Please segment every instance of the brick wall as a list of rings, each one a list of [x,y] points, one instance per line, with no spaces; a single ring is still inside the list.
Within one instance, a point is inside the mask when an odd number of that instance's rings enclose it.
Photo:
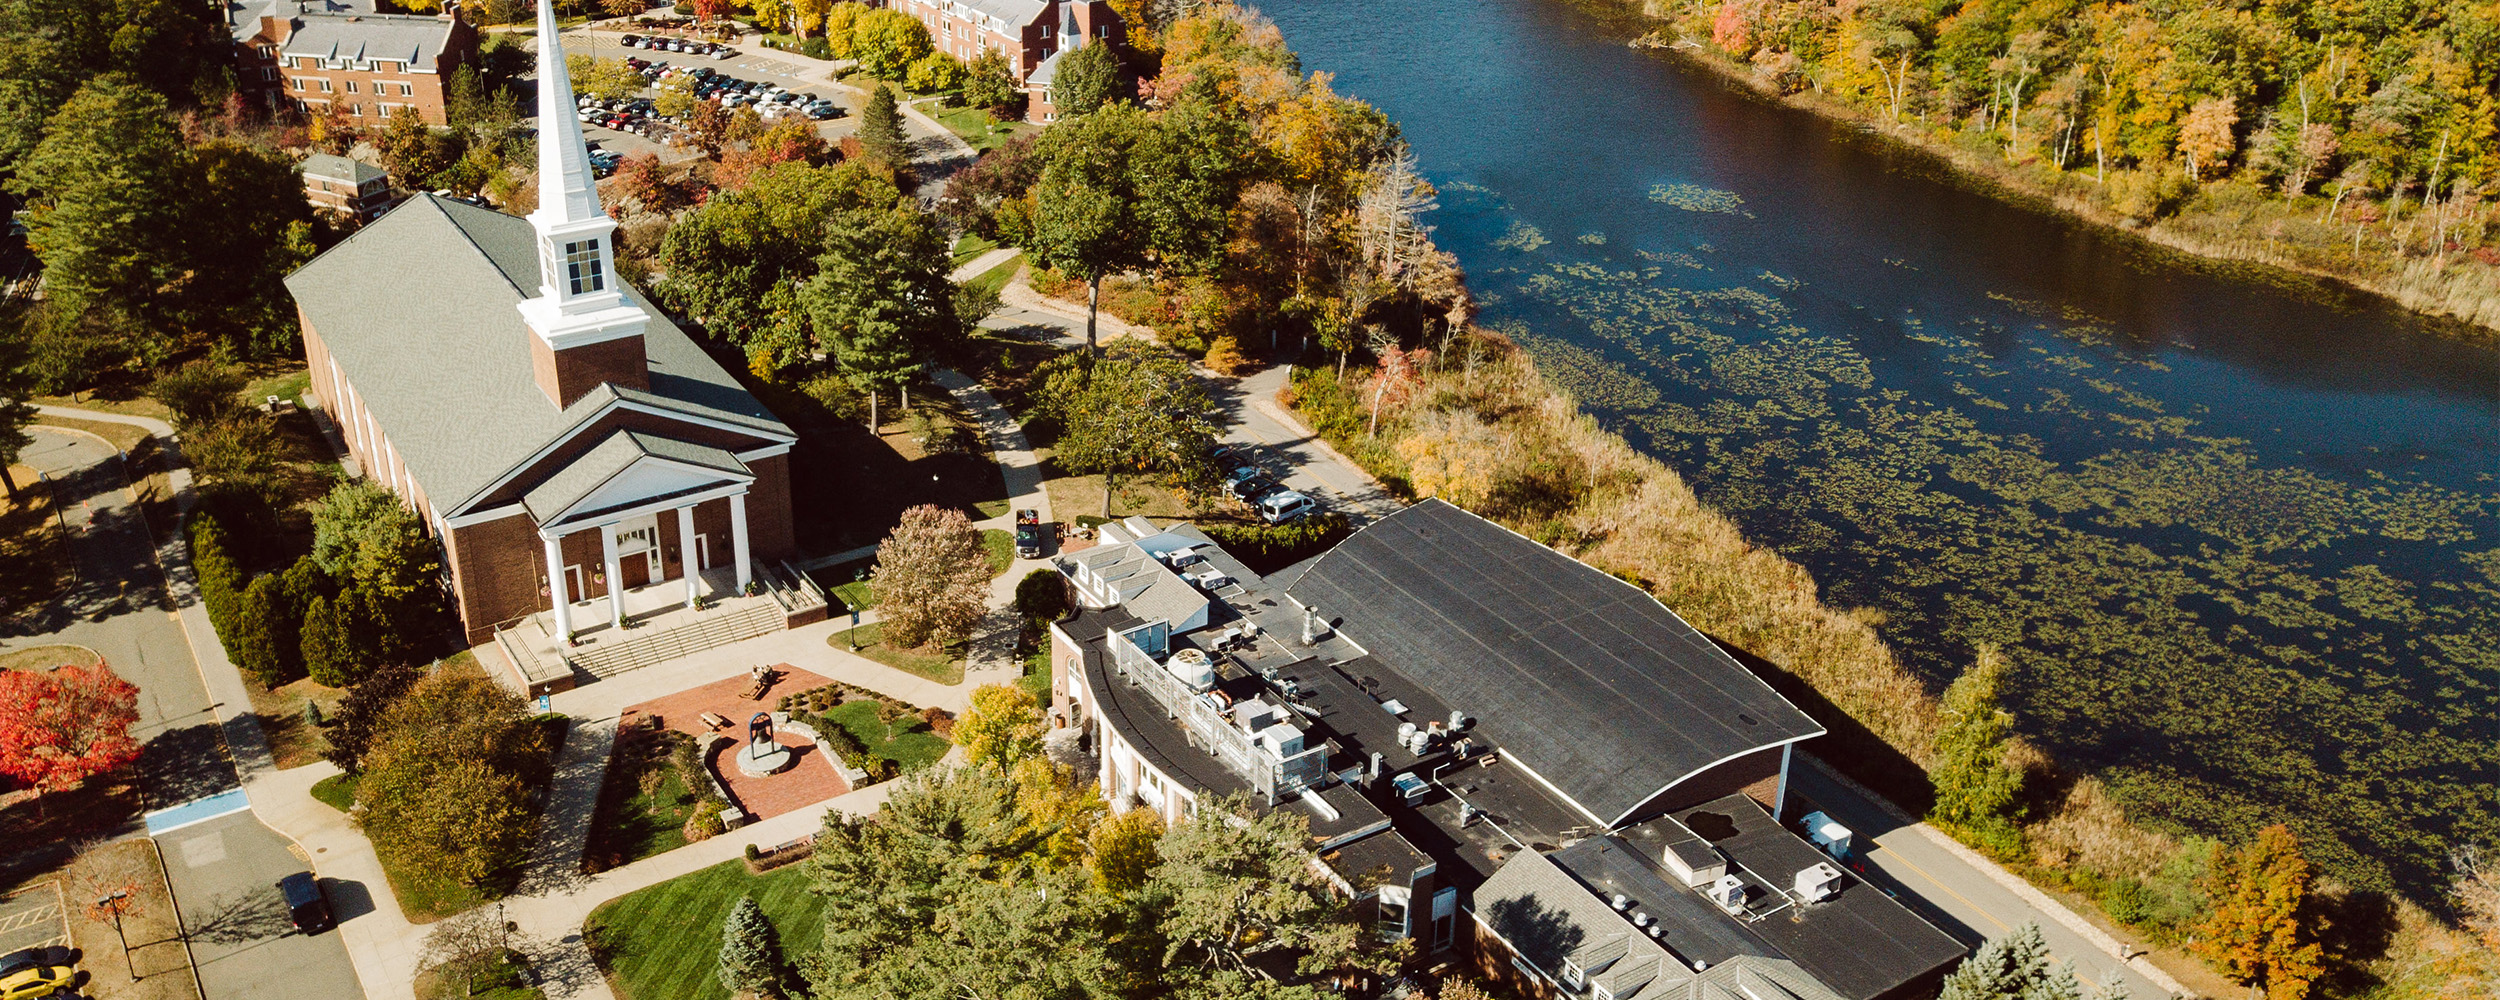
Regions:
[[[639,334],[555,352],[541,337],[530,336],[533,375],[541,391],[561,410],[604,382],[624,387],[647,390],[650,383],[645,341]]]
[[[758,562],[791,558],[796,555],[794,516],[788,476],[788,453],[751,460],[747,464],[756,477],[746,500],[750,550]]]
[[[414,112],[430,124],[445,125],[448,88],[456,69],[477,59],[478,37],[474,28],[459,18],[441,18],[445,32],[441,53],[430,67],[395,61],[374,61],[363,67],[330,68],[314,57],[285,55],[283,45],[293,29],[287,24],[265,17],[263,31],[250,42],[238,46],[238,77],[258,79],[265,69],[275,68],[278,92],[306,107],[310,114],[324,114],[332,103],[349,109],[351,120],[376,124],[396,114]],[[260,55],[264,45],[278,46],[275,56]]]
[[[471,646],[492,640],[493,626],[547,607],[543,548],[529,517],[518,515],[449,530],[446,539],[447,561],[452,573],[456,602]]]

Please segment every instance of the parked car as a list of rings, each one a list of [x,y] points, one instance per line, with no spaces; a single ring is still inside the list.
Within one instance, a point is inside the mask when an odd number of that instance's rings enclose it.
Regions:
[[[1036,509],[1019,509],[1016,513],[1015,545],[1018,558],[1037,559],[1042,556],[1044,541],[1046,534]]]
[[[314,876],[308,872],[298,872],[278,880],[276,885],[288,909],[292,925],[299,932],[307,935],[318,934],[334,926],[333,916],[325,895]]]
[[[1234,481],[1227,487],[1231,495],[1245,504],[1255,506],[1265,497],[1271,494],[1285,491],[1285,487],[1276,481],[1261,475],[1255,475]]]
[[[78,973],[70,966],[38,961],[25,961],[6,967],[0,967],[0,1000],[27,1000],[54,996],[73,987],[78,982]]]
[[[1271,493],[1257,501],[1256,508],[1262,519],[1271,524],[1282,524],[1318,512],[1318,504],[1314,499],[1297,491],[1285,490]]]

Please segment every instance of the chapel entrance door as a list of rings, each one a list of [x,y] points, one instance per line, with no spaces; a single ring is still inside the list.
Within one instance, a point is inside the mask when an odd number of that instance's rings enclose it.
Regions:
[[[617,530],[617,544],[622,590],[629,590],[648,585],[662,578],[656,517],[648,515],[621,523]]]

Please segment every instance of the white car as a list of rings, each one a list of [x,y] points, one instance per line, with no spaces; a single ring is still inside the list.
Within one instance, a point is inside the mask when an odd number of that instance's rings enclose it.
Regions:
[[[1317,501],[1305,494],[1290,489],[1270,494],[1257,502],[1256,509],[1263,520],[1271,524],[1279,524],[1299,519],[1319,511]]]

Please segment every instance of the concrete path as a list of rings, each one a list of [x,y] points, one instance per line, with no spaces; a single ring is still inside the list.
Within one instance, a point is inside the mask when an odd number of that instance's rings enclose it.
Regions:
[[[1083,346],[1088,312],[1082,303],[1072,303],[1042,295],[1019,276],[1001,289],[1002,308],[980,323],[984,328],[1009,332],[1030,331],[1045,339],[1068,346]],[[1105,343],[1123,337],[1155,338],[1151,328],[1134,325],[1106,313],[1096,316],[1096,343]]]
[[[956,283],[962,283],[987,272],[1017,257],[1022,252],[1015,247],[1000,247],[985,252],[949,272],[949,280]]]
[[[1008,512],[976,523],[976,527],[1014,532],[1014,511],[1034,509],[1045,527],[1056,523],[1037,457],[1021,427],[985,388],[958,372],[942,369],[931,372],[934,380],[957,399],[978,424],[1000,470],[1009,499]],[[1010,683],[1023,674],[1023,666],[1014,650],[1022,625],[1014,609],[1014,592],[1018,583],[1033,570],[1046,568],[1057,546],[1046,538],[1041,559],[1017,559],[991,583],[991,614],[982,621],[969,651],[965,682],[965,692],[988,683]]]
[[[134,733],[145,742],[150,809],[159,809],[244,787],[272,774],[270,753],[240,677],[207,622],[181,537],[151,538],[118,452],[91,433],[38,426],[24,461],[54,479],[65,507],[76,507],[72,544],[78,555],[81,579],[62,606],[78,618],[58,631],[26,642],[71,641],[98,649],[121,675],[140,687],[141,722]],[[308,937],[292,934],[273,885],[279,877],[309,868],[324,876],[344,919],[373,904],[361,880],[310,864],[311,855],[261,820],[255,810],[166,831],[156,837],[206,998],[276,997],[321,1000],[360,993],[344,932]],[[150,418],[46,406],[43,415],[137,426],[154,435],[169,464],[179,461],[171,426]],[[169,476],[179,511],[192,505],[189,469],[175,468]]]

